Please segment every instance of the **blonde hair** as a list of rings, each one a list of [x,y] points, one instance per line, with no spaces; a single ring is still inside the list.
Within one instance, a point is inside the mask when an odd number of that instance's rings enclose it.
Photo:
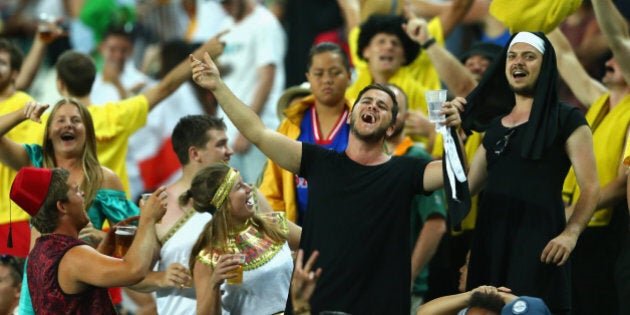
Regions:
[[[179,202],[182,206],[188,204],[191,198],[193,199],[193,206],[196,211],[202,213],[206,212],[213,215],[212,219],[207,223],[192,249],[189,263],[190,271],[194,270],[194,265],[198,254],[205,248],[211,247],[224,252],[231,250],[228,245],[229,239],[236,233],[234,224],[232,222],[230,212],[232,208],[229,198],[217,209],[212,203],[212,199],[228,174],[230,167],[222,163],[217,163],[198,171],[192,181],[190,189],[183,193],[179,198]],[[257,227],[258,231],[266,235],[275,242],[286,241],[286,235],[278,225],[272,224],[263,220],[256,212],[251,219],[253,225]]]
[[[85,130],[86,137],[81,156],[83,176],[83,180],[81,184],[81,188],[85,193],[85,200],[86,210],[90,207],[103,181],[103,174],[102,169],[97,157],[96,148],[96,139],[94,126],[92,118],[87,108],[74,99],[68,99],[64,98],[57,102],[53,107],[45,128],[43,144],[42,148],[43,154],[43,166],[47,168],[53,168],[57,167],[55,152],[49,136],[52,122],[56,113],[62,105],[70,104],[75,106],[79,111]]]

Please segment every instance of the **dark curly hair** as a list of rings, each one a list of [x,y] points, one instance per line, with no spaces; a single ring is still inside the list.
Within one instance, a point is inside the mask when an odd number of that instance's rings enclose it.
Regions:
[[[395,15],[373,14],[366,21],[361,24],[360,29],[360,33],[358,39],[358,54],[361,59],[366,60],[362,55],[362,51],[368,46],[372,38],[379,33],[384,33],[397,36],[401,42],[403,47],[406,61],[404,65],[407,65],[414,61],[420,52],[420,48],[419,44],[410,39],[402,28],[402,24],[406,23],[407,20],[401,15]]]

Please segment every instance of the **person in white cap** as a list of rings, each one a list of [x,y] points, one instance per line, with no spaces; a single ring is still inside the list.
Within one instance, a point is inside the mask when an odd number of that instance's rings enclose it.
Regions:
[[[493,64],[477,87],[468,97],[462,125],[465,130],[485,131],[485,136],[472,162],[468,176],[471,195],[485,188],[478,213],[468,272],[467,290],[481,285],[504,286],[510,288],[515,294],[541,297],[554,313],[563,314],[570,312],[571,304],[570,271],[566,265],[568,259],[593,212],[599,196],[599,186],[593,150],[592,134],[583,115],[574,106],[559,102],[556,85],[558,76],[554,48],[542,33],[521,32],[514,35],[504,48],[499,60]],[[582,193],[570,218],[566,219],[561,194],[562,184],[570,166],[575,168]]]

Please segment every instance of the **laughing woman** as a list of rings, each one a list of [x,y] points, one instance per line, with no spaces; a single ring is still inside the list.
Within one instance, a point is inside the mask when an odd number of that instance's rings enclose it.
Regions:
[[[96,152],[96,143],[94,129],[91,116],[84,106],[71,99],[62,99],[53,106],[51,113],[46,123],[43,145],[29,144],[18,144],[4,136],[7,132],[25,120],[30,119],[37,122],[41,122],[40,116],[49,106],[33,102],[27,103],[24,108],[0,117],[0,162],[16,170],[26,166],[53,168],[59,167],[70,171],[70,180],[79,184],[85,195],[86,209],[94,228],[100,230],[105,220],[109,220],[111,226],[125,218],[139,214],[138,208],[128,200],[119,177],[112,171],[99,164]],[[84,236],[93,238],[90,243],[95,246],[103,236],[98,234]]]
[[[197,297],[197,314],[270,314],[283,311],[286,304],[293,266],[291,249],[297,250],[302,229],[287,220],[284,213],[271,211],[269,205],[261,194],[243,181],[237,170],[224,164],[215,164],[198,172],[192,182],[191,188],[180,197],[180,204],[187,204],[192,197],[195,211],[212,213],[213,217],[207,224],[192,250],[190,261]],[[244,254],[242,284],[227,284],[235,276],[232,272],[238,268],[239,263],[234,254]]]

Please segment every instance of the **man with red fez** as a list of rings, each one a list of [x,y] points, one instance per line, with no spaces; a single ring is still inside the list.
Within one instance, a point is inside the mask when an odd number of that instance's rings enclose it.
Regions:
[[[84,193],[78,184],[70,181],[68,171],[60,168],[53,169],[24,167],[18,173],[11,188],[10,198],[32,216],[31,223],[42,233],[28,257],[27,268],[28,287],[31,294],[34,310],[38,314],[51,310],[63,310],[69,314],[117,314],[106,288],[132,285],[142,280],[153,264],[151,257],[155,257],[159,249],[158,241],[155,235],[155,224],[165,213],[166,197],[165,188],[158,189],[143,205],[136,236],[127,254],[122,259],[110,257],[101,253],[109,253],[113,251],[112,233],[108,234],[98,251],[77,238],[79,231],[88,224],[89,219],[84,208]]]

